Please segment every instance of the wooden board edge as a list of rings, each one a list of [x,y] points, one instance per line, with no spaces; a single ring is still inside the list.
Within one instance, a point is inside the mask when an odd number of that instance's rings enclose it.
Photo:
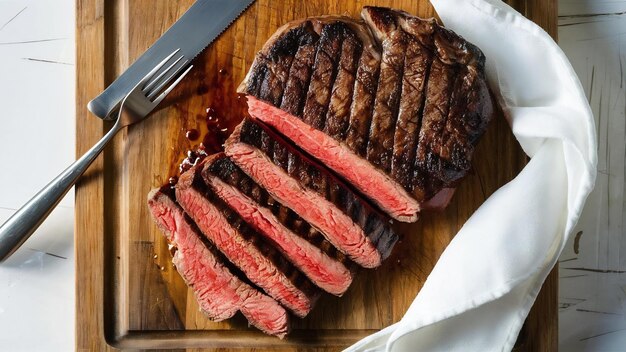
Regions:
[[[104,338],[103,313],[103,258],[104,202],[100,201],[104,196],[103,157],[99,156],[77,183],[75,189],[75,221],[76,317],[75,348],[79,351],[111,351]],[[86,108],[88,102],[105,88],[105,77],[102,69],[105,65],[105,27],[104,18],[105,0],[76,0],[76,134],[76,153],[80,156],[101,138],[105,127],[102,121],[90,115]]]
[[[76,298],[76,333],[75,342],[77,351],[109,351],[113,350],[104,339],[103,297],[104,292],[102,270],[103,262],[104,204],[92,201],[96,199],[103,200],[104,179],[102,175],[104,161],[99,157],[76,185],[75,212]],[[76,139],[76,154],[81,155],[100,139],[104,132],[104,123],[90,115],[86,109],[87,102],[105,88],[106,78],[102,69],[105,65],[105,0],[76,0],[76,132],[81,137]],[[558,268],[555,267],[548,277],[529,315],[526,325],[539,333],[525,345],[531,351],[555,351],[558,344],[558,306],[556,302],[558,283]],[[512,2],[520,12],[544,28],[553,38],[557,39],[557,0],[521,0]]]

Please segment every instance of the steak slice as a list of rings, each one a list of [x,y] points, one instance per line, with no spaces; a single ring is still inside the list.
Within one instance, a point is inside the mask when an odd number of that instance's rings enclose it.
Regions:
[[[249,176],[268,191],[271,196],[282,204],[292,209],[305,220],[322,232],[327,240],[356,263],[367,268],[377,267],[389,254],[398,237],[392,230],[387,217],[377,212],[338,179],[294,149],[283,139],[259,122],[246,118],[235,130],[225,144],[226,154]]]
[[[175,250],[172,261],[183,279],[192,290],[203,312],[213,321],[219,321],[230,318],[239,310],[248,320],[254,326],[266,333],[283,338],[289,330],[289,317],[285,309],[274,300],[241,280],[226,266],[230,264],[214,246],[202,240],[202,236],[195,224],[183,211],[181,207],[175,202],[173,189],[168,185],[160,189],[153,189],[148,196],[148,204],[153,219],[166,238],[169,243]]]
[[[411,222],[417,220],[420,209],[444,207],[450,199],[458,182],[470,170],[473,151],[493,112],[484,72],[484,56],[478,48],[431,20],[424,20],[406,13],[385,8],[364,7],[361,22],[347,17],[318,17],[292,22],[280,28],[268,41],[259,53],[239,91],[247,94],[250,115],[270,125],[349,182],[395,219]],[[273,82],[281,87],[262,87],[262,82]],[[291,63],[289,69],[284,68],[287,61]],[[268,92],[280,91],[280,96]]]
[[[200,173],[204,165],[203,161],[181,175],[176,186],[176,199],[185,211],[194,221],[205,236],[216,247],[237,267],[243,272],[248,279],[298,316],[303,317],[308,314],[319,294],[319,290],[296,268],[279,252],[250,226],[234,211],[225,204],[204,182]]]
[[[340,296],[346,291],[352,281],[352,272],[345,266],[350,263],[345,256],[339,252],[315,229],[291,210],[272,198],[267,191],[258,185],[222,153],[207,157],[202,173],[204,180],[218,196],[241,216],[248,223],[265,236],[299,269],[317,286],[332,294]]]

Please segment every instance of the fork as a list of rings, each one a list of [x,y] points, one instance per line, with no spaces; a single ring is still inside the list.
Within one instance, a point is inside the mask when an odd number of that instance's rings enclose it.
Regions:
[[[112,138],[123,128],[143,120],[174,88],[192,68],[181,54],[177,56],[178,48],[155,67],[126,95],[121,104],[116,122],[112,128],[86,153],[72,164],[41,190],[6,221],[0,228],[0,262],[4,261],[22,245],[47,217],[63,197],[92,163]],[[169,64],[165,69],[161,70],[168,62]]]

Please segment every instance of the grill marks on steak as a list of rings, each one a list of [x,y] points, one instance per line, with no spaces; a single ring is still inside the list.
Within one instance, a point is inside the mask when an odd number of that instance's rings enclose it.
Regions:
[[[417,150],[417,146],[422,123],[422,116],[426,98],[425,89],[429,74],[432,61],[432,53],[414,39],[407,38],[408,42],[405,51],[401,92],[402,96],[398,106],[398,116],[394,134],[390,169],[391,177],[399,183],[406,189],[413,189],[412,168]]]
[[[287,332],[289,316],[283,305],[302,318],[309,312],[320,293],[319,288],[339,296],[350,286],[355,264],[368,268],[378,267],[398,240],[386,218],[335,175],[340,175],[394,219],[413,222],[421,209],[445,207],[454,193],[454,186],[470,170],[473,151],[493,112],[484,74],[484,57],[480,50],[435,22],[385,8],[365,7],[360,21],[341,16],[324,16],[291,22],[280,28],[263,47],[238,90],[248,94],[249,112],[256,120],[244,119],[225,144],[226,152],[207,157],[181,176],[173,195],[171,187],[152,191],[149,196],[150,212],[170,243],[178,247],[173,260],[182,277],[192,289],[202,309],[214,320],[227,319],[240,310],[257,328],[282,338]],[[277,132],[292,140],[296,146],[290,145]]]
[[[297,75],[297,72],[291,72],[291,67],[304,69],[310,69],[311,63],[307,59],[315,49],[311,44],[318,40],[318,35],[312,30],[311,26],[302,26],[284,36],[279,37],[271,48],[268,48],[267,56],[260,56],[256,59],[259,70],[254,79],[250,91],[258,92],[257,94],[265,100],[270,102],[279,107],[283,98],[284,87],[288,84],[288,79],[293,75]],[[297,87],[290,86],[290,89],[297,90]]]
[[[380,69],[380,57],[376,55],[370,50],[363,50],[360,58],[358,64],[350,114],[345,143],[350,150],[362,157],[366,157],[367,147],[377,88]]]
[[[422,71],[416,79],[408,79],[415,84],[415,93],[421,92],[424,97],[416,97],[416,102],[425,98],[424,103],[416,105],[423,119],[419,124],[419,139],[416,152],[417,162],[412,164],[413,158],[405,158],[397,163],[402,173],[391,173],[392,177],[413,193],[417,199],[429,200],[444,188],[455,186],[457,181],[465,175],[470,168],[473,150],[479,136],[483,134],[492,113],[492,106],[485,83],[484,70],[484,56],[480,50],[454,33],[438,25],[432,20],[422,20],[403,12],[383,8],[365,7],[362,14],[366,22],[373,30],[378,40],[383,42],[390,39],[390,28],[400,29],[407,34],[417,51],[413,65],[404,65]],[[404,90],[400,103],[408,102],[414,95]],[[394,145],[394,154],[403,149],[404,145],[397,145],[403,138],[396,138]],[[408,176],[413,168],[414,183]],[[405,152],[412,151],[409,147]],[[405,82],[407,77],[405,70]]]
[[[319,36],[314,30],[311,22],[305,22],[295,31],[288,32],[293,33],[300,34],[300,38],[294,58],[291,65],[288,78],[280,105],[275,105],[294,115],[300,115],[304,107],[305,99],[311,76],[312,69],[315,62],[316,46]],[[292,45],[297,45],[294,41]]]
[[[244,222],[238,214],[231,209],[205,185],[199,172],[205,163],[201,163],[182,174],[176,187],[176,198],[184,210],[196,223],[204,235],[236,266],[245,274],[247,278],[275,299],[301,317],[307,315],[319,294],[318,289],[278,251],[260,235]]]
[[[438,172],[440,168],[439,162],[441,161],[437,156],[438,144],[441,140],[446,123],[454,83],[455,69],[444,64],[439,59],[435,59],[432,64],[431,69],[431,74],[440,78],[436,80],[430,80],[426,88],[426,100],[423,114],[422,129],[429,131],[429,133],[420,133],[414,168],[414,176],[418,181],[415,186],[414,192],[418,192],[426,198],[430,198],[434,193],[436,189],[441,187],[442,181],[442,175]]]
[[[323,130],[331,137],[342,140],[346,138],[347,130],[349,122],[353,95],[353,87],[355,83],[358,61],[362,51],[362,46],[354,33],[345,31],[340,54],[336,70],[337,71],[335,81],[331,92],[331,96],[326,118],[326,123]]]
[[[380,265],[381,261],[388,256],[397,238],[386,221],[386,217],[376,212],[341,182],[328,174],[318,166],[290,147],[286,142],[259,123],[246,118],[236,129],[226,143],[226,153],[254,180],[268,190],[272,197],[294,210],[304,219],[320,230],[332,244],[358,264],[370,268]]]
[[[370,163],[387,173],[391,170],[391,155],[394,145],[394,134],[402,90],[402,79],[404,72],[404,62],[407,44],[410,38],[402,31],[389,28],[386,39],[382,41],[382,59],[380,65],[380,72],[373,113],[366,156]]]
[[[335,249],[321,234],[295,213],[275,200],[223,154],[219,154],[208,157],[202,172],[203,178],[216,194],[221,198],[247,222],[261,233],[265,234],[268,238],[286,257],[318,286],[328,292],[337,295],[342,295],[352,282],[352,274],[346,266],[350,264],[346,257]]]
[[[326,116],[331,99],[332,86],[338,71],[337,67],[340,59],[342,42],[345,30],[339,21],[324,26],[317,43],[316,54],[308,91],[302,117],[305,122],[310,125],[319,130],[324,130]]]
[[[330,257],[344,264],[348,267],[353,266],[348,258],[329,243],[319,231],[312,227],[309,223],[305,221],[296,213],[273,198],[268,191],[260,186],[240,169],[237,165],[224,154],[218,154],[213,162],[206,165],[203,171],[203,176],[209,173],[218,177],[224,182],[238,189],[238,191],[245,195],[261,206],[269,208],[272,214],[278,218],[281,223],[317,247]]]
[[[172,260],[184,280],[194,293],[202,311],[212,320],[219,321],[232,317],[239,309],[252,325],[269,334],[275,335],[281,338],[285,336],[289,329],[289,318],[286,310],[274,300],[241,280],[228,268],[230,264],[214,246],[202,240],[202,235],[193,222],[175,201],[172,192],[166,189],[153,189],[148,196],[148,204],[152,217],[171,245],[175,246],[176,250]]]
[[[484,76],[484,57],[480,50],[453,33],[441,27],[433,20],[423,20],[400,11],[366,6],[361,13],[364,21],[358,22],[345,17],[330,17],[312,18],[283,26],[265,45],[239,90],[249,94],[249,114],[275,128],[303,149],[342,176],[394,218],[404,221],[415,221],[421,206],[428,207],[450,197],[438,196],[436,202],[428,202],[445,188],[452,188],[469,171],[473,150],[479,136],[483,134],[492,113],[492,107]],[[264,68],[279,66],[285,59],[261,60],[283,38],[294,38],[309,33],[307,44],[284,54],[295,56],[283,89],[283,99],[280,104],[254,92],[254,77],[261,71],[270,76],[277,70]],[[306,101],[302,110],[302,97],[306,90]],[[264,106],[263,101],[283,111]],[[450,195],[452,190],[445,190],[444,195]],[[310,32],[319,33],[317,38]],[[348,103],[350,112],[346,115]]]

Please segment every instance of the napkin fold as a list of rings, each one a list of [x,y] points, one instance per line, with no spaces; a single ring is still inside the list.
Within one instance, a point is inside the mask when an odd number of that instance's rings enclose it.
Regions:
[[[531,160],[516,178],[499,189],[473,214],[443,253],[427,280],[401,321],[359,341],[346,351],[507,351],[512,349],[522,325],[546,277],[554,265],[578,219],[586,198],[593,188],[596,174],[596,153],[595,126],[591,110],[579,81],[567,58],[547,33],[499,0],[430,0],[445,25],[482,49],[487,59],[486,67],[489,83],[501,106],[516,138]]]

